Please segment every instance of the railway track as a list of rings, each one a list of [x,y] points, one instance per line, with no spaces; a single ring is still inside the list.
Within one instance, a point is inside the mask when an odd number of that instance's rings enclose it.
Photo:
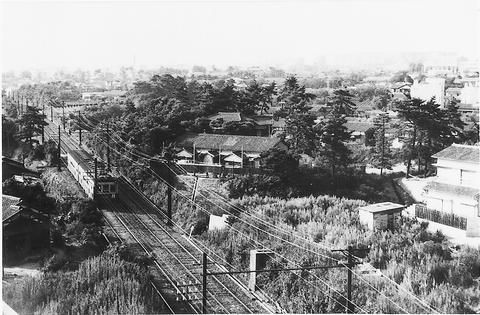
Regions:
[[[161,219],[158,212],[147,203],[138,198],[137,193],[124,181],[119,182],[119,194],[122,200],[109,200],[110,206],[119,210],[112,214],[131,230],[135,230],[138,237],[142,241],[148,252],[153,253],[164,270],[181,283],[189,283],[196,284],[195,288],[198,292],[197,296],[201,298],[200,292],[201,268],[200,260],[201,252],[172,229],[166,226]],[[251,294],[228,276],[209,276],[207,288],[207,310],[212,313],[263,313],[268,312]],[[220,271],[217,266],[210,264],[210,271]],[[191,303],[200,310],[200,301],[196,300]]]
[[[61,131],[61,135],[60,133],[61,139],[61,148],[62,152],[66,154],[69,150],[82,150],[78,144],[69,137],[68,133],[64,132],[66,131]],[[45,137],[54,141],[58,144],[58,127],[55,123],[51,122],[47,122],[50,123],[44,127],[44,129]],[[87,156],[84,157],[87,158]]]
[[[163,221],[165,214],[124,178],[120,178],[118,198],[114,199],[104,196],[99,196],[100,201],[104,207],[102,211],[116,238],[131,244],[135,244],[134,249],[137,253],[147,254],[153,256],[154,266],[152,271],[155,276],[155,280],[152,284],[162,298],[165,297],[166,305],[174,305],[170,312],[181,313],[201,313],[201,289],[202,269],[201,260],[202,252]],[[212,313],[271,313],[270,309],[266,307],[242,285],[231,276],[225,275],[213,276],[208,276],[207,295],[207,312]],[[62,153],[68,153],[74,150],[86,161],[91,161],[92,157],[86,152],[65,132],[61,131],[61,145]],[[58,126],[49,121],[49,125],[44,128],[46,139],[58,140]],[[225,271],[211,261],[208,272]],[[184,292],[188,286],[189,293]]]

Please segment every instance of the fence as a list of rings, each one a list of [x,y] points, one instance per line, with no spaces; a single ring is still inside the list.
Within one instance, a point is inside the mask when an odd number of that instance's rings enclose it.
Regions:
[[[464,230],[468,229],[467,228],[467,219],[463,217],[456,215],[452,213],[447,213],[432,209],[428,209],[425,205],[421,204],[415,204],[415,216],[424,219],[438,223],[457,228]]]

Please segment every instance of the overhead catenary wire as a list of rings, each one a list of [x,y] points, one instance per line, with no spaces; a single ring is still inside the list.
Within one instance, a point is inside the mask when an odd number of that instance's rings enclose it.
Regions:
[[[364,282],[378,293],[382,295],[393,304],[406,313],[407,313],[403,308],[394,301],[381,292],[366,280],[364,279],[357,273],[346,265],[347,264],[342,263],[346,268],[351,270],[358,278]],[[327,258],[332,259],[339,261],[339,260],[334,258],[330,256],[324,255],[317,252],[312,251],[309,249],[302,247],[297,244],[291,242],[279,237],[278,236],[267,232],[267,234],[279,239],[292,245],[308,251],[313,253],[317,255],[321,255]],[[257,229],[259,229],[259,228],[241,219],[239,219],[243,222]],[[153,175],[158,176],[153,170]],[[173,187],[177,192],[178,194],[178,191]],[[134,160],[130,158],[133,162]],[[213,214],[211,213],[209,212],[209,214]],[[264,231],[262,230],[262,232],[266,232]]]
[[[406,293],[420,303],[422,307],[426,308],[436,313],[440,313],[425,302],[420,299],[407,290],[384,274],[378,268],[373,268],[374,271],[378,271],[382,274],[383,278],[393,284],[399,289]],[[250,218],[255,218],[262,222],[262,224],[265,224],[277,230],[283,230],[287,234],[292,237],[296,237],[303,241],[306,241],[312,244],[310,240],[309,240],[297,235],[295,235],[293,231],[287,231],[279,227],[274,226],[273,224],[258,217],[254,215],[250,212],[246,212],[248,213]],[[318,252],[312,251],[311,249],[303,247],[285,240],[285,242],[289,243],[297,247],[300,247],[314,254],[324,256],[324,255]],[[238,210],[240,213],[244,212],[243,209],[237,207],[233,204],[227,201],[227,204]],[[217,192],[207,188],[207,191],[221,197],[226,199]],[[224,208],[215,204],[218,207],[231,215],[233,215],[231,212]],[[352,270],[362,281],[367,281],[358,274]],[[191,186],[188,182],[183,179],[181,179],[184,183]],[[209,198],[206,198],[207,201],[214,204]],[[166,164],[169,169],[173,172],[175,171]],[[358,256],[354,256],[356,259],[362,259]],[[328,248],[332,249],[332,247],[323,246],[324,248]],[[208,197],[203,194],[200,191],[200,193],[204,197]],[[339,260],[331,257],[329,258],[336,260],[340,262]],[[260,228],[252,225],[251,226],[258,229]],[[317,244],[320,245],[320,243],[314,242],[313,244]],[[242,220],[244,222],[248,224],[246,221]],[[376,291],[381,294],[378,290]]]
[[[347,300],[346,297],[337,290],[329,285],[329,284],[314,274],[311,274],[327,286],[331,288],[331,290],[332,290]],[[250,237],[245,235],[241,231],[234,229],[235,230],[239,233],[244,235],[245,236],[258,244],[263,247],[265,247]],[[281,255],[277,253],[280,257],[291,263],[293,263],[299,266],[299,264],[287,259]],[[126,158],[132,161],[133,162],[137,162],[139,166],[143,166],[145,167],[146,165],[141,164],[134,160],[128,157],[123,156]],[[149,168],[147,168],[152,174],[158,176],[154,171]],[[346,305],[342,304],[340,301],[336,300],[337,303],[343,307],[346,307]],[[351,301],[350,302],[359,309],[362,310],[362,308]],[[176,188],[172,186],[172,189],[175,190],[178,194],[182,195]],[[210,214],[212,214],[211,213],[204,209],[203,210],[205,211]],[[188,200],[190,199],[189,198],[185,196],[182,197],[184,197]],[[121,153],[117,151],[120,155]],[[332,297],[332,299],[334,299],[335,300],[336,299]],[[159,179],[163,180],[162,178]],[[199,207],[202,208],[204,207]]]
[[[427,307],[431,310],[436,311],[427,304],[412,294],[407,290],[404,288],[400,286],[395,282],[386,276],[383,277],[393,284],[399,289],[400,289],[417,300],[417,302],[421,303],[423,307]],[[145,158],[147,157],[136,154],[133,152],[128,152],[131,154],[137,157],[138,158],[147,159]],[[293,233],[289,231],[285,231],[287,232],[289,236],[298,237],[298,236]],[[262,220],[265,224],[272,226],[271,225],[271,223],[266,221],[259,218],[256,219]],[[360,276],[361,275],[356,274],[361,280],[366,282],[367,281]],[[319,253],[311,251],[310,249],[306,249],[311,252],[312,252],[317,255],[323,255]],[[308,240],[304,238],[300,238],[304,241],[308,241]],[[299,246],[298,244],[290,243],[295,246]],[[377,292],[381,294],[377,289],[372,286]],[[115,134],[117,136],[123,141],[124,141],[122,138]],[[114,140],[118,145],[118,141],[114,139]],[[215,192],[214,192],[217,195],[222,196]],[[367,282],[367,284],[371,286],[372,285]],[[318,243],[313,243],[316,244],[320,244]],[[117,153],[119,153],[118,150]],[[157,175],[159,174],[154,174]],[[379,269],[374,269],[377,270]]]

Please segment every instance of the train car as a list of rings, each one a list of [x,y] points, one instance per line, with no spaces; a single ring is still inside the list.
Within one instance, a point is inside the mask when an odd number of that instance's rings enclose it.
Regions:
[[[100,195],[109,195],[110,197],[115,198],[118,193],[118,187],[116,178],[115,178],[111,176],[107,175],[99,178],[98,177],[97,186],[97,194]]]
[[[94,190],[95,178],[93,160],[82,150],[71,150],[67,155],[68,169],[83,189],[89,198],[94,198]],[[116,179],[105,173],[104,171],[103,163],[99,162],[97,180],[97,194],[102,195],[108,195],[115,198],[118,192]]]
[[[67,167],[68,169],[83,189],[89,198],[93,198],[94,192],[94,176],[91,172],[89,166],[88,161],[85,161],[81,153],[74,150],[67,153]]]

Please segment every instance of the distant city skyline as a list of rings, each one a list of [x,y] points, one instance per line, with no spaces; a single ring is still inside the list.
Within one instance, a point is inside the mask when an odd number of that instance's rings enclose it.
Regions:
[[[187,68],[196,65],[226,67],[230,65],[247,66],[285,66],[297,64],[317,64],[327,60],[341,62],[344,55],[345,63],[357,63],[348,56],[362,55],[368,65],[370,53],[379,56],[433,52],[452,53],[458,56],[475,57],[479,56],[479,14],[478,1],[391,0],[285,1],[218,1],[76,2],[1,2],[1,49],[2,71],[22,70],[118,68],[122,66],[153,67],[174,66]]]

